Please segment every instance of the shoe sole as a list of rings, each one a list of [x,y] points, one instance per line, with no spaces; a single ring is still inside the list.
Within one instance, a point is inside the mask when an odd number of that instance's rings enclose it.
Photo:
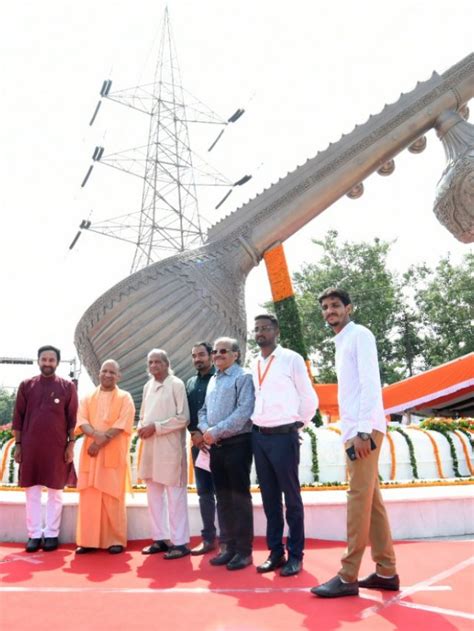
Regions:
[[[358,596],[359,592],[350,593],[336,594],[319,594],[311,590],[311,593],[316,596],[322,598],[335,598],[353,596]]]
[[[277,564],[270,568],[264,568],[262,569],[259,565],[256,569],[257,573],[261,574],[268,573],[274,571],[275,571],[280,568],[284,565],[286,561],[282,561],[282,562]]]
[[[236,567],[230,567],[226,566],[227,570],[230,571],[235,571],[244,569],[249,566],[253,564],[251,563],[248,564]]]
[[[376,590],[391,591],[400,591],[400,587],[380,586],[381,585],[376,586],[372,586],[362,585],[359,584],[359,588]]]

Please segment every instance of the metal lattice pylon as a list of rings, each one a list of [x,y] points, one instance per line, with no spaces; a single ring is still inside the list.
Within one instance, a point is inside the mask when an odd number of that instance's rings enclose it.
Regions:
[[[247,176],[234,183],[210,166],[191,149],[188,123],[204,123],[216,125],[222,129],[209,149],[210,151],[222,135],[225,126],[236,121],[245,111],[239,108],[227,121],[220,117],[209,108],[183,89],[168,12],[165,8],[160,40],[158,60],[153,83],[118,91],[110,92],[112,81],[104,81],[101,91],[101,97],[149,115],[148,140],[146,145],[112,154],[104,154],[104,147],[96,147],[92,157],[93,161],[81,185],[85,186],[95,164],[100,163],[143,179],[140,211],[97,222],[83,220],[79,227],[136,245],[130,272],[136,271],[166,256],[194,248],[204,243],[205,237],[200,216],[197,191],[197,186],[217,186],[229,188],[245,183],[252,176]],[[99,100],[90,124],[94,122],[103,100]],[[80,229],[70,247],[74,246],[80,234]]]

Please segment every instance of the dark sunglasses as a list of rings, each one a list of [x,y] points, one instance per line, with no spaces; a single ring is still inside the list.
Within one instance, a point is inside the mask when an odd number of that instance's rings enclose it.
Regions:
[[[211,355],[215,355],[219,354],[222,355],[226,355],[227,353],[234,352],[230,349],[227,349],[224,348],[220,349],[215,349],[211,350]]]

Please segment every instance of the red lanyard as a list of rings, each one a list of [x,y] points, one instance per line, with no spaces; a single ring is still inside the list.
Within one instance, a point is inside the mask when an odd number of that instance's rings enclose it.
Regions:
[[[260,360],[258,360],[258,366],[257,364],[258,372],[258,377],[259,389],[261,389],[261,387],[266,377],[272,363],[274,359],[274,356],[272,355],[262,375],[260,369]]]

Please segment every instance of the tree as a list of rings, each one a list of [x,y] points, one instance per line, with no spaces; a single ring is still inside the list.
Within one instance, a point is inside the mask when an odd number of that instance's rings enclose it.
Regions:
[[[441,258],[434,271],[425,264],[411,267],[402,274],[387,269],[387,256],[392,244],[375,238],[373,242],[341,242],[336,231],[329,231],[322,240],[313,240],[314,244],[324,250],[318,262],[306,265],[294,275],[295,292],[303,326],[305,341],[309,351],[316,359],[318,378],[321,382],[335,382],[333,334],[323,321],[317,297],[327,286],[340,286],[349,291],[354,302],[354,321],[366,326],[376,335],[382,383],[390,383],[474,351],[474,255],[467,252],[460,265],[454,265],[448,256]]]
[[[454,265],[448,255],[441,258],[434,271],[423,265],[412,271],[418,278],[415,294],[415,300],[423,330],[423,342],[422,347],[423,367],[427,369],[474,351],[474,253],[466,253],[460,265]]]
[[[12,422],[14,405],[16,396],[15,393],[7,391],[6,389],[0,387],[0,426],[6,425]]]
[[[360,243],[340,242],[336,231],[329,231],[322,240],[313,240],[313,243],[324,250],[319,262],[305,265],[300,272],[294,274],[295,291],[303,325],[305,340],[310,351],[316,358],[319,381],[324,382],[335,382],[333,334],[323,321],[317,297],[327,286],[340,286],[348,289],[354,302],[354,321],[365,325],[375,334],[378,347],[382,381],[390,383],[400,378],[403,374],[405,367],[401,362],[394,341],[397,329],[398,304],[400,304],[400,286],[394,273],[387,269],[386,260],[390,247],[390,243],[376,239],[371,243],[364,242]]]

